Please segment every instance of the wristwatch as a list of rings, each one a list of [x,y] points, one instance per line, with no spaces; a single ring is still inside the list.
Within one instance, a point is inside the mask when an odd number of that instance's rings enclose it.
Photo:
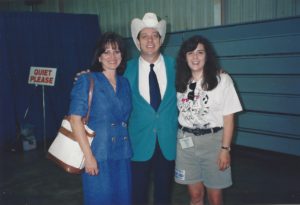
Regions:
[[[221,149],[228,150],[226,151],[231,151],[231,147],[229,146],[221,146]]]

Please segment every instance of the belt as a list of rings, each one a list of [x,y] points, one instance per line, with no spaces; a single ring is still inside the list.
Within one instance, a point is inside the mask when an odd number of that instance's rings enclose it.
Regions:
[[[178,126],[179,128],[180,129],[185,132],[191,133],[197,136],[206,134],[211,133],[215,133],[221,130],[223,128],[221,127],[216,127],[208,129],[204,129],[196,128],[195,129],[184,127],[180,125]]]

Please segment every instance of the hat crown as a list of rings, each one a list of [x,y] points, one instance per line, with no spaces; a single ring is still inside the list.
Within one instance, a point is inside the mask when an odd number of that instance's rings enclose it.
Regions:
[[[158,24],[158,20],[156,14],[152,13],[146,13],[143,18],[142,20],[146,26],[150,27],[154,27]]]

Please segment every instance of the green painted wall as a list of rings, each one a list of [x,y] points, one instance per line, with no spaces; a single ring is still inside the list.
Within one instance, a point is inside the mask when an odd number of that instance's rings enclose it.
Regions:
[[[226,25],[236,23],[242,23],[268,19],[273,19],[300,15],[300,0],[39,0],[42,2],[31,6],[24,4],[24,0],[0,0],[0,11],[22,11],[45,12],[60,12],[69,13],[92,14],[98,15],[102,31],[114,31],[126,37],[130,37],[130,23],[132,19],[137,17],[142,18],[144,13],[151,11],[156,13],[160,17],[167,20],[168,25],[168,32],[172,32],[204,28],[219,25]]]

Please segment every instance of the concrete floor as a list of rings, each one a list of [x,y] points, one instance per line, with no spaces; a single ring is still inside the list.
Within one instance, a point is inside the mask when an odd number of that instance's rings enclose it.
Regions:
[[[32,150],[24,152],[12,152],[8,151],[0,153],[1,166],[0,175],[0,205],[78,205],[82,204],[81,180],[79,176],[68,174],[59,169],[51,162],[45,158],[45,153],[40,150]],[[232,152],[233,160],[232,164],[233,178],[234,185],[224,191],[225,205],[260,204],[300,204],[300,157],[286,155],[242,147],[236,146]],[[178,184],[174,183],[173,202],[174,205],[188,205],[189,203],[186,187]]]

